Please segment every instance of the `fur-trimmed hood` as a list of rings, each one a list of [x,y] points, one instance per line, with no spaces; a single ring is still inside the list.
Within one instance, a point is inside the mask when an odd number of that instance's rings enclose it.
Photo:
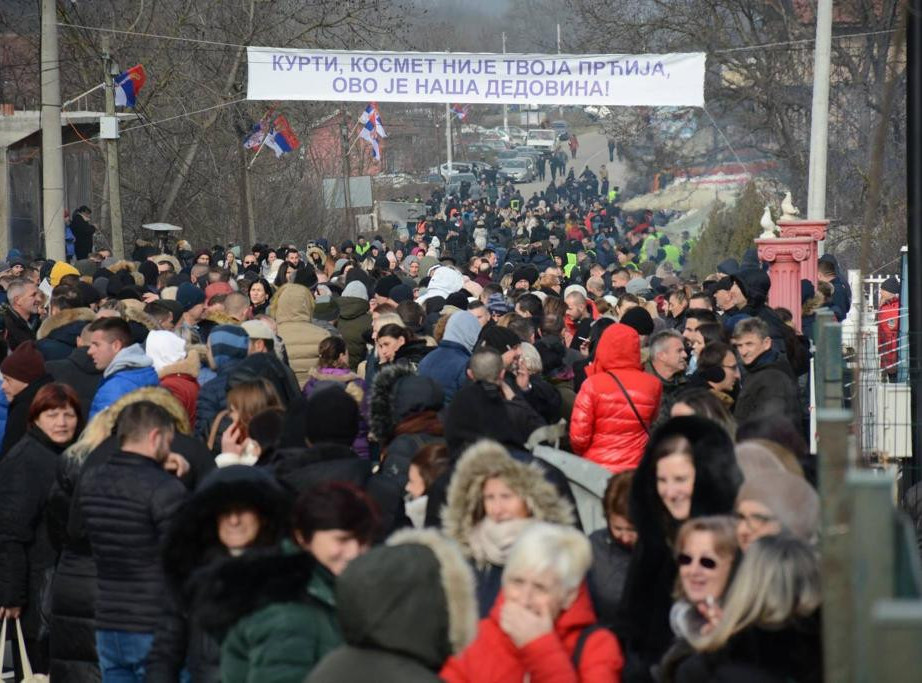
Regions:
[[[182,271],[182,266],[177,258],[169,254],[158,254],[151,257],[154,263],[158,263],[158,264],[162,261],[167,261],[173,266],[174,272],[178,274]]]
[[[433,671],[438,671],[450,655],[458,653],[474,639],[478,623],[473,574],[455,544],[434,530],[405,530],[393,534],[383,546],[379,546],[353,561],[338,579],[336,600],[339,619],[345,641],[350,645],[364,649],[383,650],[417,660]]]
[[[223,311],[218,309],[212,309],[207,312],[203,318],[203,321],[207,321],[215,324],[216,325],[240,325],[241,321],[229,315]]]
[[[458,542],[467,557],[474,556],[470,541],[472,529],[485,517],[482,492],[485,481],[491,478],[498,478],[524,499],[533,519],[556,524],[571,525],[576,521],[571,504],[560,496],[554,485],[547,481],[540,466],[534,463],[524,464],[512,458],[504,447],[495,441],[481,440],[464,451],[455,467],[446,496],[446,504],[442,511],[442,527],[446,535]]]
[[[137,263],[126,260],[119,260],[105,268],[114,275],[120,271],[125,271],[130,275],[136,286],[140,287],[144,287],[145,283],[144,276],[139,272]]]
[[[158,387],[142,387],[122,396],[114,403],[94,416],[87,425],[80,437],[66,452],[68,456],[82,460],[112,434],[121,411],[127,406],[140,401],[150,401],[163,408],[171,415],[175,423],[177,431],[187,435],[191,433],[191,429],[188,416],[184,407],[168,390]]]
[[[408,366],[392,364],[380,369],[376,374],[371,389],[371,395],[369,405],[369,430],[380,443],[388,443],[391,439],[397,423],[393,410],[392,394],[398,382],[404,378],[417,374]]]
[[[164,545],[163,559],[166,576],[175,590],[180,591],[193,572],[215,559],[229,557],[217,537],[217,516],[231,506],[254,508],[259,512],[261,519],[259,542],[265,546],[277,546],[286,531],[289,506],[289,497],[273,476],[263,468],[236,465],[214,470],[205,477],[191,497],[187,499],[171,523]],[[244,584],[248,590],[257,584]]]
[[[125,309],[125,318],[130,324],[135,323],[141,325],[149,331],[160,329],[158,322],[152,317],[143,311],[143,303],[141,307],[126,304]]]
[[[41,340],[47,337],[57,330],[78,322],[84,325],[94,321],[95,315],[91,309],[82,307],[62,310],[56,313],[43,321],[36,333],[36,339]]]
[[[201,360],[197,351],[189,350],[185,358],[179,361],[165,366],[156,372],[161,379],[168,376],[180,374],[187,375],[197,378],[201,367]]]

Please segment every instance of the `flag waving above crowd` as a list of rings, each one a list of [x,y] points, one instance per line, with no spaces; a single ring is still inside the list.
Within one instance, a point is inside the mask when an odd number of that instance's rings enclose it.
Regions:
[[[372,152],[372,157],[376,160],[380,160],[380,146],[378,138],[386,138],[387,136],[383,126],[379,110],[376,103],[369,103],[358,120],[362,127],[359,133],[359,137],[371,144]]]
[[[138,64],[123,72],[114,78],[115,92],[115,102],[116,106],[129,107],[134,107],[136,103],[136,99],[138,94],[146,82],[146,73],[143,65]]]

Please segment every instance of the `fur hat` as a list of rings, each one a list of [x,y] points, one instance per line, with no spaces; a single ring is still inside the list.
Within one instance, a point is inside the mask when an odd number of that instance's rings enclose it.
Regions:
[[[741,488],[737,497],[737,501],[749,500],[758,502],[767,507],[783,527],[802,540],[808,543],[814,542],[818,531],[820,506],[818,494],[804,479],[791,474],[784,470],[763,471],[756,477],[747,478]]]

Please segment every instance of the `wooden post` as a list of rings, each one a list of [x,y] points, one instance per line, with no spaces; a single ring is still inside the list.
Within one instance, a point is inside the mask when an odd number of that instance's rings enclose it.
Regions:
[[[852,617],[849,528],[851,518],[848,492],[845,481],[848,468],[849,435],[852,418],[850,411],[839,408],[825,408],[818,402],[818,469],[822,527],[820,565],[823,595],[822,626],[824,669],[824,680],[845,683],[855,680],[851,659],[854,650],[852,640]],[[818,387],[821,379],[818,372]]]
[[[105,140],[107,175],[107,194],[110,224],[112,253],[115,258],[120,259],[124,258],[124,242],[122,226],[122,210],[120,194],[120,178],[118,148],[118,138]],[[110,39],[106,33],[101,37],[105,74],[105,103],[107,116],[116,117],[115,106],[114,78],[110,48]]]

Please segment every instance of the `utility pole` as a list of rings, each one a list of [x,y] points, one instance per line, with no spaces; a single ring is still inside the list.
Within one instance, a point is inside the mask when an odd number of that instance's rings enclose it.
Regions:
[[[559,56],[561,53],[561,29],[559,21],[556,26],[557,40],[557,52]],[[563,116],[563,112],[562,105],[559,105],[558,112],[561,119]]]
[[[347,234],[350,240],[354,237],[355,229],[355,222],[352,213],[350,179],[351,173],[349,155],[349,139],[348,141],[349,129],[347,115],[344,111],[340,124],[342,156],[343,187],[344,205],[347,229]]]
[[[453,175],[452,156],[452,145],[451,128],[452,130],[451,113],[449,103],[446,102],[445,106],[446,124],[446,137],[447,159],[448,176]]]
[[[829,91],[831,51],[832,15],[832,0],[818,0],[814,66],[814,74],[811,119],[810,156],[809,162],[807,219],[825,219],[827,167]],[[820,254],[823,254],[823,241],[818,244]]]
[[[249,173],[249,165],[246,150],[242,145],[238,145],[238,153],[241,190],[241,210],[243,226],[241,238],[241,242],[246,242],[245,246],[250,246],[256,243],[255,221],[251,181]]]
[[[502,112],[503,110],[503,124],[504,132],[508,133],[508,117],[507,106],[504,102]],[[506,55],[506,34],[504,31],[502,34],[502,44],[503,54]]]
[[[61,106],[59,56],[56,20],[56,0],[41,0],[41,95],[42,99],[41,114],[42,142],[42,216],[46,258],[63,261],[66,257],[63,212],[65,203],[61,122]]]
[[[109,138],[105,141],[108,187],[108,200],[111,236],[111,245],[114,257],[119,259],[124,258],[124,242],[122,228],[122,212],[120,196],[120,179],[118,149],[118,121],[115,110],[114,76],[119,72],[112,60],[110,49],[110,38],[108,34],[103,34],[101,41],[105,73],[105,97],[106,115],[114,120],[115,126],[115,137]]]
[[[900,303],[908,308],[908,329],[905,337],[908,341],[908,385],[914,389],[910,392],[911,410],[910,415],[913,467],[908,468],[911,484],[922,480],[922,398],[918,390],[922,360],[922,302],[922,192],[922,0],[911,0],[908,4],[907,31],[907,82],[906,86],[907,140],[907,224],[908,247],[907,252],[908,288],[904,285],[904,291],[909,292],[908,301]]]

